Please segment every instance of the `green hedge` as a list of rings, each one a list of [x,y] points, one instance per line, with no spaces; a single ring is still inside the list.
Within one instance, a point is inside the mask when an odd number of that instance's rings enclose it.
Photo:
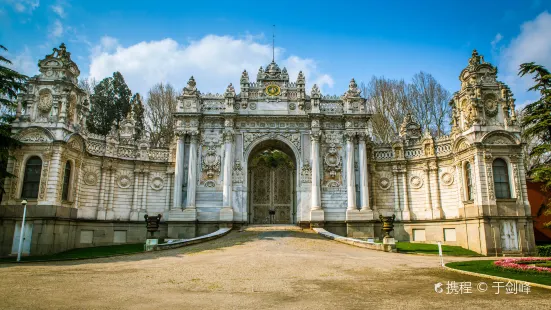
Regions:
[[[537,250],[538,256],[545,257],[551,257],[551,245],[540,245],[542,246],[537,246]]]

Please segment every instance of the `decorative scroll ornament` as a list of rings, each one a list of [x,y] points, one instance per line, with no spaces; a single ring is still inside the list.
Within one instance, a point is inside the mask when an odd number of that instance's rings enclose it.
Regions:
[[[219,155],[217,155],[216,150],[214,146],[209,146],[204,157],[203,158],[202,163],[202,167],[203,171],[206,171],[207,178],[210,179],[214,178],[215,174],[219,172],[220,170],[220,160],[221,160]]]
[[[342,169],[341,164],[341,159],[334,144],[331,144],[328,152],[325,156],[324,158],[324,162],[326,167],[326,171],[327,171],[330,177],[334,179],[341,170]]]

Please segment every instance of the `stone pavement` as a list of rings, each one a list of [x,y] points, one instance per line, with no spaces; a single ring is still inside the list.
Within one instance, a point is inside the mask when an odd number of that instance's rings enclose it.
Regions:
[[[547,309],[551,291],[535,288],[528,294],[514,294],[496,293],[491,280],[462,275],[439,268],[438,258],[433,256],[409,255],[375,251],[354,247],[326,239],[311,231],[289,226],[253,226],[210,242],[172,250],[101,259],[69,262],[0,265],[0,308],[7,309],[29,308],[38,309],[216,309],[346,309],[388,308],[427,309],[437,308],[448,309],[480,308],[485,309]],[[470,294],[446,295],[447,281],[471,282],[473,286]],[[486,293],[477,292],[476,285],[481,281],[487,282],[490,287]],[[435,293],[434,284],[443,283],[444,292]],[[447,260],[461,260],[466,258],[447,258]]]

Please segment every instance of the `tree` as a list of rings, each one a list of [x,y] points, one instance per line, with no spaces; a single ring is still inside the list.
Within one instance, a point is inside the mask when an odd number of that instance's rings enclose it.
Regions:
[[[451,107],[448,103],[450,99],[450,93],[430,74],[422,72],[415,74],[409,87],[409,96],[412,113],[421,126],[422,131],[428,130],[433,134],[437,136],[445,134],[450,120]]]
[[[79,87],[85,91],[89,96],[93,95],[94,91],[94,89],[97,85],[98,84],[95,78],[83,78],[85,79],[80,79],[78,82]]]
[[[169,143],[173,140],[174,134],[174,125],[173,114],[176,110],[177,98],[177,93],[171,84],[164,84],[160,83],[155,85],[149,90],[146,107],[145,106],[146,124],[146,130],[149,135],[151,144],[157,147],[167,147]]]
[[[0,110],[1,114],[0,119],[0,201],[2,195],[5,191],[4,186],[4,179],[8,177],[13,177],[13,175],[7,171],[7,165],[9,157],[9,149],[21,146],[20,142],[12,137],[11,124],[15,118],[15,112],[17,105],[15,101],[17,98],[19,92],[25,90],[25,82],[27,81],[28,77],[4,65],[12,65],[11,61],[0,55]],[[2,45],[0,45],[1,50],[7,51],[7,49]]]
[[[543,191],[551,190],[551,91],[551,73],[543,66],[531,62],[521,64],[518,75],[522,77],[528,74],[534,75],[533,78],[536,84],[528,90],[539,92],[540,98],[536,101],[527,105],[523,110],[521,124],[523,131],[523,135],[525,139],[536,139],[539,143],[531,149],[528,156],[537,159],[534,164],[528,172],[534,181],[543,183]],[[543,213],[547,215],[551,214],[551,200],[545,206],[547,210]],[[545,225],[551,227],[551,221]]]
[[[389,79],[373,77],[367,85],[361,83],[362,95],[366,98],[369,109],[373,112],[372,123],[373,134],[375,141],[389,143],[399,134],[401,123],[409,108],[407,89],[407,84],[402,80],[393,80]]]
[[[135,129],[136,129],[135,137],[134,137],[136,140],[142,137],[145,132],[144,123],[144,113],[145,111],[143,103],[141,97],[139,93],[135,93],[131,100],[131,105],[134,112],[135,117],[136,121]]]
[[[113,77],[109,77],[104,79],[94,87],[94,94],[90,97],[91,105],[91,109],[90,114],[87,120],[87,127],[90,132],[102,135],[108,135],[114,120],[118,125],[123,118],[125,118],[131,107],[130,101],[132,94],[120,72],[114,72]]]

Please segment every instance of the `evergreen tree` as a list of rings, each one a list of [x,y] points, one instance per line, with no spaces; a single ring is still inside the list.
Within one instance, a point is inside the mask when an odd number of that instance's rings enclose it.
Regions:
[[[4,190],[4,179],[8,177],[13,177],[13,175],[7,171],[7,164],[9,157],[9,151],[11,148],[20,146],[20,142],[12,137],[11,124],[15,118],[15,112],[17,105],[15,101],[19,92],[23,90],[25,86],[24,84],[28,77],[19,73],[16,71],[5,66],[3,64],[10,65],[11,61],[0,55],[0,201]],[[4,46],[0,45],[0,50],[8,51]]]
[[[539,159],[529,172],[534,181],[543,183],[543,187],[546,191],[551,189],[551,157],[547,155],[551,154],[551,73],[543,66],[531,62],[529,63],[524,63],[520,66],[519,75],[534,74],[533,78],[536,84],[528,90],[540,92],[540,96],[539,100],[529,104],[523,109],[522,125],[524,137],[528,139],[536,139],[537,145],[532,149],[528,155],[532,158]],[[545,214],[551,214],[551,200],[547,204]],[[545,225],[551,227],[551,221]]]
[[[139,93],[135,93],[131,100],[131,102],[132,108],[134,112],[136,123],[135,127],[136,131],[135,138],[136,140],[142,138],[145,132],[144,127],[144,115],[145,111],[142,99]]]
[[[91,109],[90,114],[87,120],[87,127],[90,132],[102,135],[108,135],[114,120],[118,124],[127,114],[130,110],[131,106],[130,102],[132,94],[120,72],[114,72],[112,77],[105,78],[94,87],[94,93],[91,97]]]

